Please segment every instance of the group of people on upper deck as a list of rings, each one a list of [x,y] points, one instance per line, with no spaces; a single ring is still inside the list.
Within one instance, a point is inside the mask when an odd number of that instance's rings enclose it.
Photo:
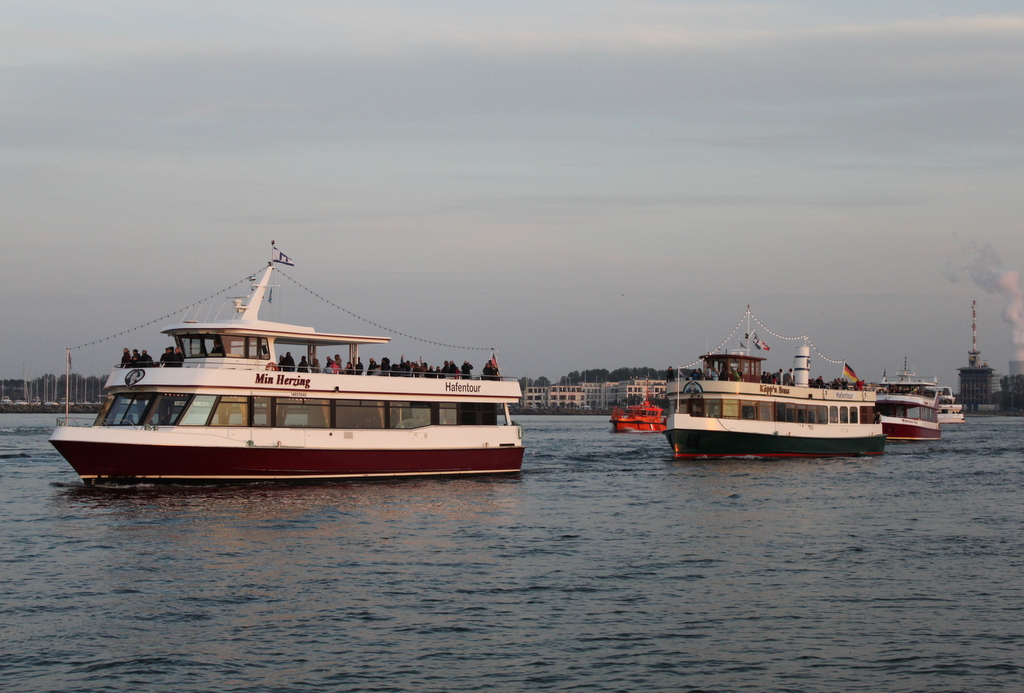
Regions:
[[[474,366],[465,360],[460,368],[455,361],[445,361],[443,366],[429,366],[421,357],[419,361],[407,361],[403,355],[398,362],[392,363],[388,357],[382,358],[379,364],[374,358],[369,359],[369,364],[366,368],[358,356],[355,363],[342,360],[340,354],[326,357],[326,362],[323,366],[315,355],[310,363],[304,355],[297,364],[290,352],[285,352],[279,359],[276,365],[272,363],[268,365],[282,371],[310,373],[322,373],[360,375],[378,375],[408,377],[471,379]],[[176,347],[167,347],[157,363],[145,350],[124,348],[120,364],[120,368],[151,367],[182,367],[185,359],[181,349]],[[483,380],[502,380],[496,361],[493,357],[488,361],[479,377]]]
[[[419,361],[409,361],[402,356],[398,362],[392,363],[388,357],[383,357],[379,363],[373,358],[369,359],[369,363],[366,367],[358,356],[355,363],[342,360],[340,354],[326,357],[326,363],[322,365],[317,357],[313,356],[311,362],[303,355],[297,364],[289,351],[279,358],[277,368],[283,371],[356,375],[380,375],[386,376],[467,379],[471,379],[474,366],[465,360],[460,368],[455,361],[445,361],[443,366],[429,366],[421,357]],[[495,360],[491,358],[483,368],[481,380],[501,380],[500,373]]]
[[[146,349],[142,349],[141,352],[137,349],[130,350],[124,347],[120,363],[120,368],[153,367],[181,367],[184,361],[184,356],[179,348],[173,347],[166,347],[164,352],[157,363],[148,353]]]
[[[862,390],[865,384],[862,380],[852,383],[843,378],[837,378],[831,381],[826,381],[819,375],[816,379],[810,379],[806,386],[812,388],[846,390],[851,389]],[[743,375],[739,370],[731,371],[724,375],[713,369],[709,368],[705,374],[700,368],[692,370],[688,378],[694,380],[725,380],[743,382]],[[761,373],[760,383],[779,385],[790,387],[796,385],[792,368],[786,371],[780,368],[777,372],[766,371]],[[669,366],[667,381],[675,380],[673,369]]]

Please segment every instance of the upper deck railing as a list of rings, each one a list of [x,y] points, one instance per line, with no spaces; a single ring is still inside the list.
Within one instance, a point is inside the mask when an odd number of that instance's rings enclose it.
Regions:
[[[151,369],[202,369],[308,373],[330,375],[354,375],[368,377],[411,377],[437,379],[476,380],[511,382],[518,381],[518,377],[484,374],[445,373],[438,371],[428,371],[393,369],[387,371],[379,370],[369,372],[365,369],[358,373],[355,369],[341,369],[336,372],[330,369],[305,367],[280,367],[268,368],[266,362],[253,363],[249,361],[244,362],[232,359],[211,362],[208,358],[201,361],[177,362],[173,365],[167,365],[156,362],[141,364],[114,364],[114,370],[123,369],[127,370],[136,368]]]

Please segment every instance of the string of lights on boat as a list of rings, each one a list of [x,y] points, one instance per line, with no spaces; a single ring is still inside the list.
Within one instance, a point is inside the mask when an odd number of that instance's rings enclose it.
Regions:
[[[139,330],[164,321],[179,314],[183,313],[233,289],[240,284],[251,283],[256,273],[252,273],[239,280],[207,297],[194,302],[182,308],[137,326],[109,336],[73,347],[69,347],[69,350],[78,349],[106,342],[116,338]]]
[[[232,290],[240,284],[251,283],[259,273],[257,271],[213,294],[167,314],[126,330],[73,347],[68,347],[69,351],[83,348],[103,343],[159,323],[201,305],[207,301]],[[391,329],[360,316],[326,299],[286,274],[280,268],[276,268],[277,272],[325,303],[354,317],[387,332],[418,341],[434,345],[462,350],[485,351],[498,352],[494,347],[470,347],[443,343],[422,338],[407,334]]]
[[[713,350],[708,353],[717,353],[732,339],[736,332],[743,324],[748,317],[753,319],[760,328],[773,337],[784,340],[793,341],[798,341],[802,340],[815,351],[815,353],[825,361],[835,364],[845,364],[845,360],[838,360],[832,359],[824,355],[813,343],[806,334],[794,337],[786,336],[776,333],[762,323],[752,312],[748,306],[747,310],[727,337]],[[689,364],[684,365],[680,368],[691,368],[701,362],[700,358]]]
[[[356,314],[345,308],[336,304],[313,291],[285,273],[280,267],[276,271],[296,285],[327,304],[351,316],[369,324],[381,330],[410,339],[425,343],[443,347],[461,350],[484,351],[497,351],[495,347],[473,347],[449,344],[426,339],[400,332],[379,324],[361,316]]]

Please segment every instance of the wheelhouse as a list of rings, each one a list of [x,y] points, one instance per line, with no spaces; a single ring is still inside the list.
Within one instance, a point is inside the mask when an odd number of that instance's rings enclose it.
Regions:
[[[761,363],[767,359],[739,353],[732,353],[728,354],[708,354],[701,357],[704,364],[704,377],[713,379],[752,383],[758,383],[761,379]]]

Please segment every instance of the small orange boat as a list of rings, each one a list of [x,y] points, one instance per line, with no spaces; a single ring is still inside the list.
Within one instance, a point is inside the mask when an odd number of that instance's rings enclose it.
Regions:
[[[623,409],[617,407],[612,410],[610,421],[615,432],[662,432],[666,430],[666,420],[663,414],[663,409],[652,404],[647,396],[641,404],[628,406]]]

